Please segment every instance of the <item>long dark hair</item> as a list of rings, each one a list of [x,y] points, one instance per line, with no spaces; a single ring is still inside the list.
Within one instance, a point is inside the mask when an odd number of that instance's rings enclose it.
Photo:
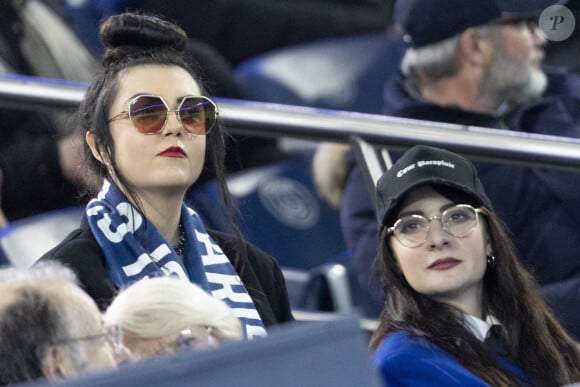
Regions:
[[[109,128],[109,110],[118,90],[118,76],[121,71],[130,67],[154,64],[179,66],[188,72],[204,91],[203,83],[185,55],[187,35],[180,27],[152,15],[137,13],[124,13],[109,17],[102,22],[99,33],[106,50],[102,59],[103,68],[94,78],[87,90],[78,112],[78,118],[81,134],[84,138],[88,131],[92,131],[97,149],[111,162],[109,168],[94,157],[87,143],[84,144],[85,163],[92,180],[87,186],[85,195],[93,196],[99,188],[103,178],[111,178],[112,173],[122,185],[129,199],[141,210],[139,198],[131,184],[118,169],[115,157],[115,146]],[[220,189],[221,197],[227,211],[231,230],[236,236],[234,243],[238,257],[234,257],[237,263],[245,254],[245,246],[242,242],[241,234],[234,223],[234,211],[231,198],[225,182],[224,163],[226,149],[225,138],[227,134],[219,119],[206,138],[207,142],[204,167],[216,180]]]
[[[580,354],[573,339],[563,329],[540,296],[536,282],[531,275],[522,265],[517,257],[512,241],[504,225],[491,209],[484,208],[484,220],[487,227],[495,258],[494,266],[488,266],[483,281],[483,309],[485,314],[494,316],[502,323],[505,333],[501,338],[503,346],[508,352],[507,358],[522,369],[535,385],[546,386],[561,385],[580,381]],[[498,386],[520,385],[518,380],[504,369],[476,337],[467,330],[458,309],[447,304],[436,301],[415,291],[407,282],[400,270],[389,244],[390,235],[386,231],[387,227],[382,227],[380,234],[379,264],[384,275],[386,299],[378,327],[372,336],[370,346],[375,351],[384,339],[392,333],[402,331],[429,341],[451,354],[468,370],[491,385]],[[478,206],[478,202],[464,194],[460,200],[455,190],[438,186],[432,186],[436,191],[456,203],[465,203]]]

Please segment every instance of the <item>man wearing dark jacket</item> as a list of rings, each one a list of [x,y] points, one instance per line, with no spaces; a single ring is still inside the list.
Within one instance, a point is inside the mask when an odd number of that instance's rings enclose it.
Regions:
[[[533,20],[551,2],[538,6],[538,2],[510,1],[510,7],[487,0],[469,1],[406,0],[397,3],[395,18],[402,28],[409,46],[401,64],[402,77],[387,86],[385,94],[385,114],[408,118],[511,130],[521,132],[580,138],[580,102],[577,85],[578,77],[573,78],[561,70],[547,72],[540,67],[546,40]],[[580,262],[577,239],[580,232],[580,208],[577,204],[580,175],[550,169],[517,167],[503,164],[478,163],[478,170],[494,207],[511,231],[524,264],[531,269],[541,286],[544,296],[563,323],[576,338],[580,339]],[[376,248],[377,228],[373,209],[358,169],[354,168],[347,181],[341,208],[344,234],[354,254],[353,260],[358,269],[361,283],[368,283]]]

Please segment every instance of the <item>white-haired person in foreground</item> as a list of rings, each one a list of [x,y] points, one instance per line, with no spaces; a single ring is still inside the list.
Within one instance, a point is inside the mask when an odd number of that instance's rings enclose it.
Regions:
[[[195,284],[172,277],[156,277],[144,279],[133,284],[119,293],[107,309],[104,315],[105,324],[109,326],[118,326],[122,329],[124,346],[130,350],[134,361],[145,359],[158,355],[175,353],[185,350],[203,349],[217,346],[221,342],[243,339],[241,324],[232,311],[224,302],[212,297]]]

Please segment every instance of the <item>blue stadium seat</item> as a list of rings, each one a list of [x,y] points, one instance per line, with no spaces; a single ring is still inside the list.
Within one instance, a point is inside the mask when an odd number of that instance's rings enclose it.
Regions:
[[[246,170],[232,175],[228,178],[227,183],[235,203],[240,211],[241,219],[239,226],[246,239],[275,257],[283,268],[293,306],[316,309],[349,312],[350,306],[347,273],[341,266],[346,256],[346,248],[341,234],[338,211],[319,198],[314,188],[310,170],[310,157],[297,157],[269,165]],[[227,231],[223,209],[216,205],[219,197],[219,188],[215,182],[211,182],[202,187],[194,190],[188,195],[188,200],[199,213],[208,228]]]
[[[297,157],[261,167],[254,168],[230,175],[227,181],[228,187],[242,216],[240,228],[245,237],[251,242],[276,257],[281,265],[301,269],[309,269],[337,259],[344,252],[345,248],[340,229],[338,212],[318,197],[315,191],[310,173],[310,158]],[[223,216],[215,204],[219,194],[217,184],[212,182],[192,192],[189,198],[204,220],[209,228],[224,229]]]
[[[12,265],[19,267],[28,267],[34,263],[40,256],[63,240],[69,232],[78,227],[84,210],[83,206],[74,207],[56,210],[21,219],[11,222],[9,226],[0,230],[0,256],[3,255],[7,262]]]
[[[347,37],[327,39],[278,49],[245,61],[236,68],[236,76],[250,99],[258,101],[369,113],[380,113],[383,103],[383,87],[387,79],[397,74],[400,60],[404,52],[405,47],[401,37],[384,33],[374,33]]]

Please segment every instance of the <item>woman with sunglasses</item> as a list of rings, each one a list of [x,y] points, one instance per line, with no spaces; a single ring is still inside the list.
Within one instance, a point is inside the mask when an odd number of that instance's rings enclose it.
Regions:
[[[459,155],[440,149],[417,145],[404,154],[377,182],[377,211],[380,228],[379,264],[384,276],[386,299],[378,328],[370,339],[375,362],[388,386],[421,385],[464,386],[517,386],[521,385],[554,386],[580,381],[580,354],[573,340],[559,324],[538,293],[534,279],[520,264],[506,230],[495,213],[472,164]]]
[[[265,326],[292,320],[285,284],[280,268],[273,258],[244,241],[232,222],[232,236],[207,230],[195,210],[184,203],[184,196],[205,167],[213,171],[221,189],[224,204],[231,209],[231,202],[223,175],[224,133],[219,121],[217,105],[205,96],[201,81],[183,56],[187,35],[178,26],[149,15],[126,13],[109,17],[100,26],[100,36],[105,46],[102,72],[97,75],[89,86],[79,110],[79,123],[85,141],[85,161],[101,190],[88,204],[80,227],[40,260],[60,260],[76,271],[84,288],[104,310],[117,291],[142,278],[168,275],[195,283],[214,297],[229,305],[240,320],[246,337],[266,335]]]

